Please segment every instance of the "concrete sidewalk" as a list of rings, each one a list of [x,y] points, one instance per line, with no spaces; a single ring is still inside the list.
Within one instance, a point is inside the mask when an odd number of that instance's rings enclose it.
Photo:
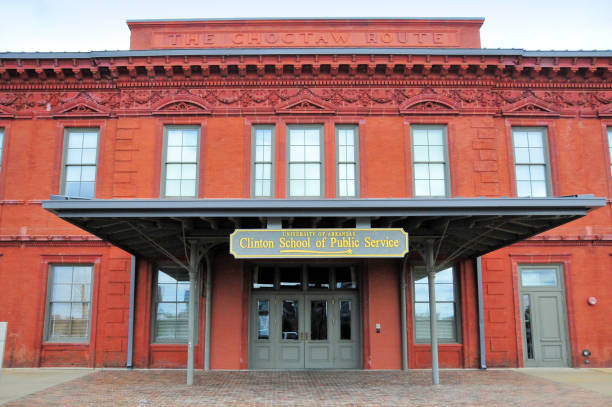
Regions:
[[[0,405],[20,398],[28,395],[87,375],[94,372],[94,369],[76,368],[3,368],[0,372]]]
[[[564,368],[523,368],[521,369],[516,369],[516,371],[533,376],[547,379],[553,381],[578,386],[585,389],[601,393],[612,397],[612,368],[596,368],[586,369]]]

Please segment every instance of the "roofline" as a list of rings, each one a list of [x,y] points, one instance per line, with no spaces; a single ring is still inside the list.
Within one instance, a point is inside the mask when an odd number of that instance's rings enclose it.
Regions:
[[[370,21],[383,20],[381,21],[391,20],[410,21],[408,20],[429,21],[433,20],[438,21],[484,21],[485,17],[256,17],[252,18],[238,17],[236,18],[185,18],[163,19],[127,19],[126,23],[151,23],[160,22],[164,23],[171,22],[196,22],[219,21],[272,21],[276,20],[291,21],[305,21],[312,20],[335,21],[341,20],[344,21],[359,21],[366,20]]]
[[[268,55],[431,55],[504,56],[537,57],[612,57],[612,50],[540,51],[542,50],[531,51],[520,49],[452,48],[230,48],[221,48],[217,49],[166,49],[144,50],[125,50],[74,52],[6,52],[0,53],[0,59],[81,59],[127,57],[181,56],[218,56],[223,55],[227,56]]]
[[[104,200],[100,199],[88,200],[57,197],[51,200],[43,201],[42,206],[60,217],[89,216],[94,217],[111,215],[117,217],[138,215],[149,216],[224,216],[264,217],[277,216],[307,217],[315,215],[322,216],[375,216],[402,215],[434,213],[438,215],[463,213],[468,214],[564,214],[584,214],[589,210],[605,206],[607,201],[603,198],[595,198],[590,194],[570,197],[532,198],[454,198],[432,199],[356,199],[296,200],[286,199],[268,200],[234,199],[173,200],[161,199],[116,199]]]

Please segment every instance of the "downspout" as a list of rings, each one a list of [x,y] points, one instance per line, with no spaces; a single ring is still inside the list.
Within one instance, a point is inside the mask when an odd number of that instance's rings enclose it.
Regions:
[[[132,255],[131,258],[130,281],[130,287],[129,310],[128,334],[127,355],[127,361],[126,368],[130,369],[133,368],[133,345],[134,323],[135,290],[136,268],[136,257]]]
[[[407,254],[402,261],[400,273],[400,287],[401,293],[400,297],[401,303],[401,330],[402,352],[402,370],[407,372],[408,368],[408,364],[407,331],[407,318],[406,305],[407,301],[406,294],[406,278]]]
[[[205,337],[204,360],[204,370],[209,372],[210,368],[210,345],[211,323],[211,318],[212,312],[211,308],[212,304],[212,272],[210,254],[210,249],[205,252],[204,256],[206,263],[206,286],[205,293],[206,291],[205,308]]]
[[[426,240],[426,265],[428,277],[429,293],[429,304],[431,353],[432,365],[432,383],[436,385],[440,384],[439,375],[438,345],[437,322],[436,304],[435,285],[435,264],[433,247],[434,243],[433,240]]]
[[[486,358],[485,340],[484,323],[484,315],[483,296],[482,273],[482,260],[480,256],[476,258],[477,281],[478,312],[479,320],[479,339],[480,361],[480,369],[487,369]]]

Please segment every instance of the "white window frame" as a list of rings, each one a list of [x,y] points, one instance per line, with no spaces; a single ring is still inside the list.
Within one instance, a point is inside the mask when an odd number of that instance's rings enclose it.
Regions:
[[[275,195],[275,173],[276,169],[275,162],[275,150],[276,152],[275,143],[275,125],[253,125],[252,127],[251,170],[251,197],[256,198],[273,198]],[[258,147],[260,147],[257,143],[257,134],[259,130],[269,130],[271,135],[270,160],[266,160],[258,155]],[[270,165],[270,193],[266,195],[264,194],[258,194],[258,181],[263,181],[266,179],[264,178],[257,179],[257,170],[259,165]]]
[[[448,140],[448,135],[447,126],[435,124],[430,125],[426,124],[415,124],[410,126],[411,140],[412,166],[412,178],[413,196],[420,198],[444,198],[450,196],[451,189],[451,185],[449,165]],[[415,145],[415,137],[414,133],[418,130],[438,130],[442,131],[442,145],[443,151],[442,156],[443,160],[431,160],[428,156],[428,160],[417,160],[417,157]],[[428,165],[428,175],[429,173],[429,165],[443,165],[444,187],[444,193],[435,195],[431,194],[431,182],[432,178],[430,177],[426,179],[430,181],[429,187],[430,193],[419,195],[417,192],[417,181],[424,180],[425,178],[416,179],[416,172],[417,165]],[[428,144],[429,148],[432,145]]]
[[[44,338],[45,342],[70,343],[88,343],[91,335],[92,315],[92,300],[94,280],[94,265],[90,263],[83,264],[75,263],[54,263],[49,264],[46,305],[45,309]],[[69,303],[71,308],[73,304],[88,304],[88,311],[87,336],[71,336],[51,337],[51,330],[52,318],[51,311],[53,303]],[[89,286],[88,301],[71,301],[61,300],[54,301],[52,297],[53,296],[54,280],[57,267],[72,267],[72,278],[70,291],[72,296],[74,281],[74,267],[89,268]],[[72,324],[71,319],[69,324]]]
[[[287,197],[291,199],[314,199],[323,198],[325,195],[325,181],[324,138],[324,125],[291,125],[287,126],[286,143],[287,158],[286,171],[286,183]],[[319,161],[291,161],[291,133],[292,129],[315,130],[319,131]],[[293,195],[291,189],[291,164],[319,164],[320,168],[319,177],[319,195]]]
[[[185,270],[172,266],[166,267],[162,266],[154,268],[155,274],[153,280],[151,300],[151,343],[162,344],[186,344],[188,340],[188,332],[183,340],[177,339],[175,331],[175,340],[164,339],[157,336],[158,312],[158,304],[160,303],[185,304],[187,308],[187,319],[184,320],[185,326],[185,330],[187,333],[187,329],[189,314],[189,300],[185,301],[172,301],[160,301],[158,297],[159,272],[170,271],[170,270],[187,273],[186,277],[189,278],[188,274]],[[198,279],[198,284],[196,284],[196,293],[199,293],[201,290],[199,286],[201,279]],[[196,309],[199,309],[199,295],[196,295]],[[195,331],[198,332],[199,321],[196,320]],[[184,282],[189,286],[189,281],[188,279]],[[196,345],[198,342],[197,335],[196,337]]]
[[[461,343],[462,339],[461,318],[461,302],[459,297],[460,293],[459,284],[459,274],[457,268],[451,267],[453,279],[453,300],[436,300],[436,305],[441,304],[452,303],[454,314],[455,338],[450,339],[448,338],[438,338],[440,343]],[[411,278],[412,304],[413,328],[413,336],[415,344],[426,344],[430,343],[430,338],[418,338],[417,333],[416,304],[429,304],[429,301],[417,301],[416,289],[417,281],[424,278],[427,284],[418,284],[426,286],[427,290],[427,298],[429,292],[428,290],[429,286],[425,267],[421,266],[413,267]],[[436,290],[436,298],[439,294],[439,290]],[[429,319],[426,324],[429,326]]]
[[[552,191],[550,165],[548,142],[548,132],[546,127],[535,127],[513,126],[511,131],[514,167],[514,173],[516,193],[516,197],[529,198],[549,197],[552,196]],[[535,133],[537,132],[541,134],[542,147],[528,147],[516,146],[515,134],[519,132]],[[530,158],[528,163],[521,162],[517,163],[517,148],[542,148],[543,162],[531,162],[531,152],[528,152]],[[533,181],[542,181],[533,179],[531,175],[531,168],[538,166],[544,166],[544,180],[546,192],[544,196],[533,194]],[[529,167],[530,178],[529,182],[530,188],[530,195],[520,194],[519,191],[519,182],[525,182],[528,180],[518,179],[519,175],[517,169],[519,166],[524,167]],[[527,137],[529,140],[529,135]]]
[[[357,198],[360,194],[360,185],[359,180],[360,176],[359,167],[359,142],[358,125],[336,125],[336,194],[338,198]],[[341,173],[340,169],[342,165],[354,165],[354,177],[353,181],[354,185],[354,194],[341,194],[341,182],[351,182],[348,178],[341,179]],[[341,157],[342,146],[340,142],[340,131],[351,130],[353,134],[353,157]]]
[[[92,199],[96,197],[96,194],[98,178],[97,174],[98,170],[98,159],[100,143],[100,129],[96,127],[68,127],[64,129],[64,144],[62,158],[61,183],[60,192],[61,195],[67,195],[71,197],[75,197]],[[89,163],[82,163],[78,164],[68,162],[68,157],[71,149],[69,145],[71,136],[72,134],[83,133],[94,133],[95,131],[96,135],[95,161],[93,164]],[[67,180],[69,171],[69,167],[80,167],[81,178],[84,167],[94,167],[94,185],[93,196],[73,195],[68,195],[66,184],[71,181]],[[86,150],[82,146],[80,150]],[[79,183],[88,181],[81,181],[82,177],[79,182]]]
[[[199,192],[200,165],[201,133],[201,126],[197,125],[165,125],[163,131],[163,147],[162,160],[161,183],[161,197],[168,199],[197,199]],[[181,156],[181,161],[168,161],[168,145],[169,141],[168,132],[170,130],[187,130],[185,129],[196,130],[197,134],[196,156],[195,161],[183,161]],[[195,164],[195,186],[193,195],[166,195],[167,170],[167,166],[174,164],[184,165]],[[185,147],[182,143],[180,147]],[[183,180],[181,177],[179,180]]]

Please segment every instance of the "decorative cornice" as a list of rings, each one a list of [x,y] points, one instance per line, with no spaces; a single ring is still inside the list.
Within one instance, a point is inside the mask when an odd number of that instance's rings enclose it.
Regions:
[[[352,86],[338,86],[228,87],[121,88],[110,91],[86,91],[0,92],[0,112],[11,112],[4,117],[13,118],[52,117],[59,118],[170,115],[270,115],[277,114],[310,115],[335,114],[358,115],[386,114],[391,115],[473,115],[573,117],[610,117],[612,113],[612,90],[567,90],[528,88],[503,89],[492,87],[450,86],[395,86],[388,84],[377,86]]]

